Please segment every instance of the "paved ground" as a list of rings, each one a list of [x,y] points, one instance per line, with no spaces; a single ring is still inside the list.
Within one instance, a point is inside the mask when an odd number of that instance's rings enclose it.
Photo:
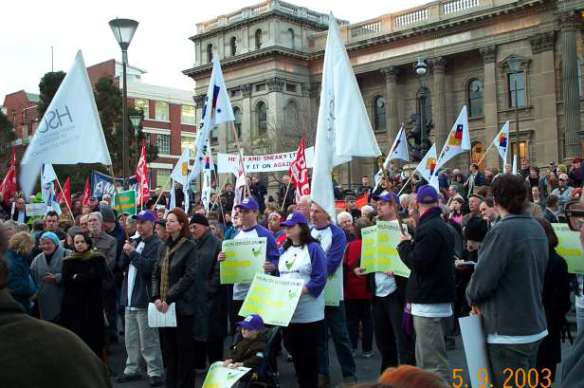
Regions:
[[[376,353],[374,357],[369,359],[365,359],[361,357],[356,357],[357,368],[357,372],[360,382],[368,382],[375,381],[379,373],[380,362],[379,355]],[[292,363],[286,361],[284,357],[280,355],[278,362],[280,373],[280,382],[282,388],[291,388],[296,386],[295,375]],[[456,345],[456,349],[448,352],[448,356],[451,369],[457,368],[466,369],[466,363],[460,337],[457,337]],[[111,359],[111,366],[114,373],[119,376],[123,371],[123,364],[125,361],[125,351],[122,346],[117,345],[113,349],[113,353]],[[334,354],[334,347],[331,343],[331,366],[332,374],[331,378],[334,387],[340,385],[342,378],[338,363]],[[149,387],[148,381],[144,380],[130,383],[120,384],[115,383],[115,379],[113,379],[115,388],[145,388]],[[201,387],[205,375],[197,375],[196,382],[196,388]],[[567,355],[570,351],[570,344],[563,344],[563,353]],[[561,387],[561,384],[557,383],[553,387]],[[465,381],[468,381],[468,376],[465,376]]]

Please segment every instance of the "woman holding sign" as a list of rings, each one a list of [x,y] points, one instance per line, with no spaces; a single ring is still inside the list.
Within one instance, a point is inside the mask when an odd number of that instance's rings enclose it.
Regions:
[[[284,342],[292,357],[297,376],[299,388],[318,388],[318,361],[319,357],[318,344],[321,333],[321,328],[324,318],[324,296],[322,292],[325,286],[327,273],[326,264],[326,256],[319,243],[312,237],[305,217],[300,212],[293,212],[281,225],[285,231],[287,239],[283,246],[283,252],[280,257],[278,269],[281,278],[301,279],[305,282],[300,299],[290,323],[284,332]]]
[[[195,282],[197,266],[197,257],[194,244],[190,238],[189,221],[185,212],[179,208],[175,208],[168,213],[166,221],[166,229],[169,235],[166,243],[166,247],[159,261],[155,266],[152,277],[152,298],[158,311],[166,314],[171,304],[176,303],[176,327],[161,329],[165,360],[167,369],[166,382],[166,388],[192,388],[195,383],[193,327],[193,316],[195,308]]]

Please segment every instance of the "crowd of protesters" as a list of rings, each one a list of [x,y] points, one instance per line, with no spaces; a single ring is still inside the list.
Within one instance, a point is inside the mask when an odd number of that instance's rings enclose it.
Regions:
[[[408,180],[392,171],[373,187],[365,176],[356,191],[335,189],[336,199],[345,200],[334,219],[306,195],[297,199],[285,176],[273,196],[256,176],[249,181],[249,195],[234,208],[235,194],[231,183],[213,195],[208,210],[195,201],[187,213],[180,208],[167,209],[165,194],[134,216],[112,210],[111,197],[93,198],[84,207],[76,197],[60,217],[52,210],[41,218],[28,217],[24,197],[3,201],[6,270],[8,274],[5,287],[26,314],[73,331],[106,366],[112,342],[123,341],[128,356],[123,373],[115,378],[120,383],[143,379],[144,371],[151,386],[194,387],[196,372],[227,358],[226,365],[241,365],[224,354],[225,341],[240,328],[249,335],[264,325],[237,315],[251,284],[220,285],[218,264],[226,258],[221,249],[221,241],[263,236],[268,240],[264,272],[306,282],[290,324],[269,343],[272,353],[287,352],[295,368],[299,387],[328,387],[331,383],[328,344],[332,342],[345,384],[357,383],[359,375],[355,362],[356,357],[371,358],[377,349],[381,357],[379,386],[411,387],[400,380],[410,373],[428,386],[445,386],[453,378],[446,350],[457,345],[457,318],[473,313],[482,316],[494,385],[502,386],[504,368],[549,370],[553,382],[561,359],[561,340],[571,333],[565,317],[572,308],[576,310],[578,339],[584,336],[583,276],[569,274],[565,260],[555,251],[559,241],[550,223],[569,222],[565,209],[581,199],[582,161],[576,158],[571,166],[551,165],[543,172],[523,160],[518,175],[511,174],[509,165],[502,172],[471,165],[466,174],[457,169],[440,173],[439,191],[415,176]],[[397,251],[412,273],[408,279],[386,271],[366,275],[361,265],[361,230],[379,221],[405,224]],[[154,329],[148,326],[147,309],[150,302],[163,313],[175,302],[177,328]],[[323,291],[327,282],[339,277],[342,300],[338,306],[325,306]],[[583,369],[562,369],[562,382],[584,381]],[[369,203],[357,209],[354,198],[367,194]],[[277,377],[276,356],[265,361]],[[242,350],[236,346],[232,356]]]

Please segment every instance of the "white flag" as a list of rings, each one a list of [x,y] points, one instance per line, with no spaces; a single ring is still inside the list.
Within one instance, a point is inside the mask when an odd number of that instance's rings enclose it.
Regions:
[[[184,150],[172,171],[170,178],[176,182],[177,182],[184,186],[187,186],[189,182],[188,178],[189,174],[189,165],[190,151],[188,148]]]
[[[514,175],[519,175],[518,170],[518,166],[517,155],[515,155],[513,156],[512,173]]]
[[[390,152],[387,157],[384,163],[384,168],[388,169],[391,160],[402,160],[407,162],[410,160],[407,139],[404,127],[402,125],[391,148]]]
[[[375,157],[381,154],[353,71],[335,19],[331,14],[329,18],[329,26],[323,66],[322,83],[316,138],[315,155],[311,193],[311,199],[324,209],[332,219],[336,219],[332,179],[331,174],[334,167],[351,160],[353,156],[370,157]]]
[[[58,179],[55,171],[51,163],[46,163],[48,164],[43,164],[41,172],[41,185],[51,183]]]
[[[450,160],[459,154],[470,150],[471,148],[467,109],[465,104],[461,110],[457,119],[453,125],[451,130],[440,154],[437,160],[437,169],[441,168],[444,165]]]
[[[437,170],[436,144],[433,144],[416,168],[416,170],[424,179],[430,183],[432,176]]]
[[[234,116],[227,89],[225,85],[219,61],[215,56],[213,59],[213,66],[204,106],[201,122],[195,143],[195,159],[193,167],[189,176],[189,182],[191,182],[199,176],[203,166],[203,159],[205,154],[209,139],[210,132],[218,125],[225,122],[234,121]]]
[[[47,211],[54,210],[60,215],[61,211],[60,205],[56,197],[55,184],[53,183],[57,180],[57,176],[52,165],[49,163],[47,164],[43,164],[41,168],[41,193],[43,201],[46,205]]]
[[[112,164],[96,106],[92,87],[89,80],[81,51],[78,51],[72,67],[65,77],[42,118],[21,162],[20,175],[20,184],[25,194],[30,196],[43,163],[64,164],[93,163],[100,163],[106,165]]]
[[[499,154],[503,161],[503,163],[507,163],[507,158],[509,143],[509,121],[506,121],[500,131],[495,138],[492,143],[495,147],[499,153]]]

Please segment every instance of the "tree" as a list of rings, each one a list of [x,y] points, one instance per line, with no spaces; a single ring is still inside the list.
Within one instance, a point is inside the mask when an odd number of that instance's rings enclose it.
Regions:
[[[67,74],[62,71],[56,72],[49,72],[44,74],[39,83],[40,99],[38,106],[39,117],[42,117],[50,104],[60,85]]]
[[[10,150],[12,143],[15,139],[14,129],[12,124],[6,115],[0,110],[0,160],[3,167],[3,171],[5,171],[4,164],[11,159],[11,154]]]

